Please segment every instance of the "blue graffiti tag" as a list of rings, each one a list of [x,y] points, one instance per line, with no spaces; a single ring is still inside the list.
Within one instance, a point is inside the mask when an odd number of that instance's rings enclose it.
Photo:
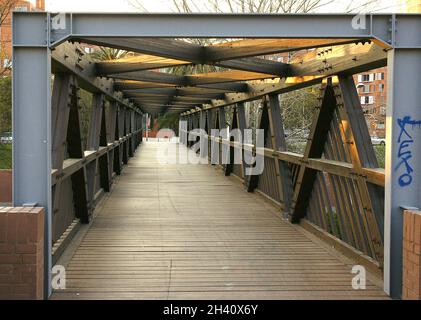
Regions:
[[[397,123],[400,129],[398,140],[399,147],[397,156],[400,161],[395,168],[396,172],[402,166],[404,170],[404,173],[400,175],[398,181],[400,186],[403,187],[407,186],[411,184],[413,179],[412,174],[414,170],[410,163],[410,160],[412,157],[411,145],[413,144],[414,140],[409,131],[408,124],[413,129],[416,127],[421,128],[421,120],[415,120],[411,119],[411,116],[405,116],[405,117],[397,119]]]

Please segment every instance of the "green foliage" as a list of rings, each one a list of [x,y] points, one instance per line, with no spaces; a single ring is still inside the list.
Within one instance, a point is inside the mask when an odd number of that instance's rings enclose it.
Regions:
[[[118,49],[104,47],[100,47],[92,53],[91,54],[91,58],[96,61],[105,61],[118,59],[123,58],[127,55],[127,51],[122,50]]]
[[[178,133],[179,119],[179,115],[177,114],[165,113],[167,114],[162,115],[157,118],[158,124],[158,130],[163,129],[169,129],[173,130],[176,134]]]
[[[86,147],[86,145],[88,133],[91,114],[92,108],[92,101],[93,97],[91,93],[82,89],[80,89],[78,93],[79,98],[80,116],[81,133],[82,137],[82,143],[84,150]]]
[[[299,154],[303,154],[306,146],[306,142],[298,141],[291,141],[287,140],[287,150],[290,152],[298,153]]]
[[[335,208],[335,210],[332,208],[327,212],[322,213],[325,215],[325,219],[327,222],[327,231],[331,234],[337,236],[338,236],[339,239],[343,239],[340,228],[339,216]],[[332,217],[333,221],[331,219]]]
[[[188,65],[181,65],[169,68],[166,69],[166,72],[177,75],[188,75],[204,73],[215,72],[224,70],[224,68],[221,68],[216,66],[199,64],[192,64]]]
[[[11,169],[12,167],[12,144],[0,144],[0,169]]]
[[[318,100],[317,102],[318,92],[315,87],[311,87],[289,92],[281,95],[280,99],[282,114],[284,125],[285,130],[293,131],[299,129],[308,128],[311,124],[314,107],[317,106]]]
[[[383,145],[375,145],[374,148],[378,162],[379,167],[381,168],[385,168],[385,146]]]
[[[12,82],[11,77],[0,78],[0,132],[7,132],[12,131],[11,115],[12,111]]]

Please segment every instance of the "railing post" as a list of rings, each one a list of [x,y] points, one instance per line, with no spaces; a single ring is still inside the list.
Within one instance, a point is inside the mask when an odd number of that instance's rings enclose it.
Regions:
[[[115,123],[116,127],[115,126],[114,140],[118,142],[118,146],[114,149],[114,159],[113,164],[114,172],[118,175],[122,174],[121,173],[122,163],[122,144],[120,139],[122,138],[122,125],[121,106],[117,103],[115,106],[115,115],[116,119]]]
[[[239,141],[241,146],[241,168],[242,176],[244,184],[247,184],[247,178],[245,172],[244,151],[243,142],[244,144],[244,136],[246,127],[246,123],[245,108],[244,103],[238,103],[236,106],[237,113],[236,111],[238,129],[240,130],[241,134],[241,141]]]
[[[128,142],[128,155],[129,157],[133,157],[134,153],[134,148],[133,144],[134,138],[133,131],[134,133],[133,116],[133,110],[128,109],[127,119],[128,125],[128,133],[130,136]]]
[[[218,110],[218,118],[219,128],[220,132],[227,128],[226,118],[225,109],[224,107],[219,107]],[[224,154],[227,153],[228,153],[226,149],[223,148],[227,148],[227,146],[224,142],[224,139],[225,141],[227,137],[225,137],[221,136],[220,149],[219,147],[220,153],[220,157],[218,154],[219,161],[221,164],[223,169],[225,170],[224,165],[223,159],[222,159]]]
[[[279,97],[277,94],[268,96],[268,111],[269,125],[272,142],[272,146],[275,151],[287,151],[285,136],[281,114]],[[284,215],[287,217],[290,211],[292,191],[291,174],[287,163],[281,160],[276,160],[275,168],[277,177],[280,199],[283,207]]]
[[[190,133],[193,129],[193,116],[194,115],[190,114],[188,116],[188,122],[187,139],[187,146],[189,147],[193,146],[191,145],[194,143],[189,140]]]
[[[87,143],[87,151],[97,151],[100,145],[101,129],[103,116],[104,102],[104,96],[101,94],[94,94],[93,97],[91,114],[89,128]],[[91,215],[94,208],[94,202],[96,186],[96,176],[98,164],[97,161],[99,160],[94,160],[86,165],[88,192],[89,211]]]
[[[212,134],[212,129],[214,129],[214,124],[213,109],[211,109],[206,111],[207,115],[207,132],[208,140],[207,138],[208,156],[208,160],[212,165],[212,155],[214,151],[213,148],[214,144],[212,143],[214,142]]]
[[[204,134],[206,130],[206,125],[207,121],[206,116],[207,116],[207,112],[203,110],[202,109],[199,113],[199,117],[200,141],[200,157],[205,158],[209,157],[208,156],[209,152],[207,148],[208,143],[207,132]]]
[[[183,114],[179,119],[179,143],[184,144],[182,145],[187,145],[186,136],[187,138],[187,127],[186,118]]]
[[[115,141],[116,131],[117,124],[116,126],[117,116],[117,102],[110,102],[109,107],[107,131],[107,145],[114,144]],[[111,178],[112,178],[114,170],[114,166],[115,150],[119,147],[115,147],[109,151],[109,164],[108,162],[109,168],[109,173]]]

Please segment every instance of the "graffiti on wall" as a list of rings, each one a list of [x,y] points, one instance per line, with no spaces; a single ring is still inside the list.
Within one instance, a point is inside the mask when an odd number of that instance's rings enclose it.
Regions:
[[[412,147],[414,140],[411,130],[416,128],[421,129],[421,120],[416,120],[411,118],[411,116],[405,116],[402,118],[398,118],[397,123],[400,129],[397,142],[398,142],[398,148],[397,153],[398,159],[398,163],[395,168],[395,171],[399,171],[400,173],[398,180],[399,185],[403,187],[407,186],[411,184],[413,180],[412,174],[414,170],[411,161],[413,155],[412,151]]]

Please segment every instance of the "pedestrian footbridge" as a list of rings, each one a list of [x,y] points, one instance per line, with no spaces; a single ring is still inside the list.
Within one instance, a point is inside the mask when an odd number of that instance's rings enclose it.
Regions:
[[[118,14],[15,12],[13,19],[13,125],[14,144],[13,199],[15,207],[41,207],[45,209],[44,268],[45,297],[56,299],[121,298],[197,299],[236,298],[397,298],[402,297],[403,257],[403,210],[421,208],[421,150],[420,15],[386,14],[359,16],[336,14],[304,15]],[[354,75],[384,66],[388,68],[385,169],[381,168],[371,141],[365,117],[367,110],[361,106]],[[285,98],[292,92],[310,87],[316,95],[310,110],[312,119],[301,151],[291,150],[285,137]],[[163,163],[156,157],[156,150],[170,144],[163,141],[142,141],[148,131],[148,119],[175,114],[180,124],[173,127],[179,141],[176,150],[190,153],[192,158],[206,160],[209,164]],[[127,52],[126,56],[94,61],[86,49],[97,46]],[[57,265],[65,266],[67,281],[65,290],[52,290],[52,268]],[[253,116],[246,114],[251,102],[257,107]],[[360,281],[365,274],[367,278],[366,288],[362,290]]]

